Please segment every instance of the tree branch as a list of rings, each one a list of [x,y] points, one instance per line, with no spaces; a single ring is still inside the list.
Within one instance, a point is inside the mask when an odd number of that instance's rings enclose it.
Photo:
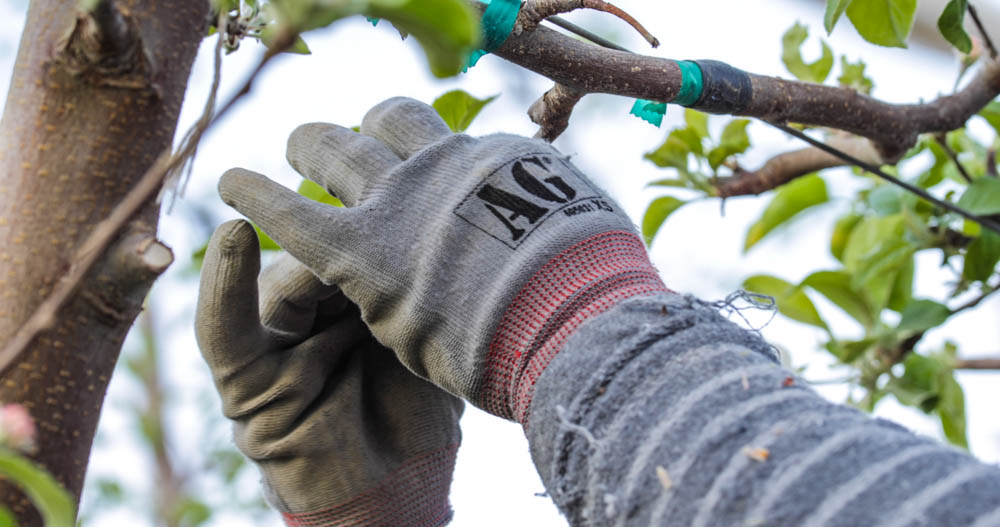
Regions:
[[[958,359],[955,361],[954,368],[962,370],[1000,370],[1000,357],[996,358],[968,359]]]
[[[795,151],[780,154],[772,158],[756,171],[747,171],[737,168],[732,177],[720,178],[715,184],[719,197],[724,198],[747,195],[757,195],[775,188],[802,176],[824,169],[848,165],[844,160],[816,148],[811,147]],[[827,145],[873,164],[882,164],[882,159],[869,140],[854,136],[839,134],[828,138]]]
[[[267,51],[240,90],[236,92],[217,113],[204,115],[186,136],[186,140],[173,155],[163,154],[143,176],[140,180],[112,211],[109,216],[98,224],[77,251],[72,266],[20,329],[0,352],[0,376],[4,373],[41,332],[52,326],[60,309],[71,298],[90,270],[128,222],[149,200],[156,196],[167,177],[189,160],[205,131],[229,111],[235,103],[250,91],[253,81],[269,61],[294,41],[294,35],[285,34],[277,37],[272,47]],[[215,76],[211,98],[215,97],[214,90],[218,89],[221,60],[221,43],[224,35],[220,34],[216,49]],[[215,106],[209,103],[206,110]]]
[[[998,51],[994,44],[982,21],[975,6],[970,2],[967,7],[967,8],[976,26],[986,43],[991,55],[991,58],[995,60],[998,58]]]
[[[890,104],[859,93],[852,89],[812,84],[747,73],[750,88],[745,106],[735,112],[719,111],[716,100],[702,100],[691,107],[704,111],[753,117],[772,122],[792,122],[837,129],[870,139],[888,164],[899,160],[916,142],[920,134],[947,131],[959,128],[973,115],[1000,94],[1000,62],[988,59],[975,79],[959,92],[920,104]],[[674,60],[645,56],[607,49],[573,39],[552,30],[540,26],[533,30],[511,35],[495,54],[509,61],[549,78],[557,83],[584,93],[604,93],[660,101],[673,101],[678,95],[682,85],[682,72]],[[485,7],[478,2],[474,2],[479,10]]]

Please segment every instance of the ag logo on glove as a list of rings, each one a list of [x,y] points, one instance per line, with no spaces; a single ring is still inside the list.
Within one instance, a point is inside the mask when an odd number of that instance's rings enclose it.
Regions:
[[[614,212],[614,208],[587,180],[576,173],[568,163],[547,153],[523,156],[500,167],[482,181],[454,210],[455,214],[512,249],[516,249],[537,227],[556,214],[572,217],[582,213],[601,211]]]

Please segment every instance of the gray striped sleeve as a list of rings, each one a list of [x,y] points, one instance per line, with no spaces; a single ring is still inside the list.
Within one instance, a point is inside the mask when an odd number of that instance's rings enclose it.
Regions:
[[[1000,471],[950,447],[913,434],[899,426],[824,400],[779,365],[772,349],[756,335],[726,320],[711,306],[690,297],[666,294],[626,301],[580,327],[537,382],[527,432],[534,461],[551,496],[573,526],[631,527],[652,525],[729,526],[858,526],[908,527],[917,525],[1000,526]]]

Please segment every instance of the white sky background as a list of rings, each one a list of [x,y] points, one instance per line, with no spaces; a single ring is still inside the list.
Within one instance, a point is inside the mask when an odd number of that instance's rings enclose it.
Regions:
[[[203,414],[219,411],[207,370],[198,353],[191,330],[197,278],[189,270],[189,257],[209,236],[192,219],[207,214],[215,224],[238,216],[219,200],[214,187],[221,173],[234,165],[256,170],[294,188],[301,179],[284,161],[285,138],[298,124],[322,120],[348,126],[359,124],[367,109],[390,96],[405,95],[429,102],[449,89],[462,88],[479,97],[502,94],[468,130],[473,136],[502,131],[531,136],[537,129],[525,115],[529,104],[551,86],[551,82],[489,55],[467,74],[448,80],[433,79],[415,42],[403,42],[388,23],[374,29],[360,17],[305,36],[313,56],[286,56],[266,71],[237,109],[209,133],[200,148],[186,197],[161,222],[161,237],[173,248],[178,261],[154,287],[155,310],[161,333],[169,382],[179,400],[171,415],[171,439],[180,459],[226,438],[226,427],[205,424]],[[828,177],[832,193],[842,198],[809,214],[744,257],[740,252],[746,225],[758,216],[767,199],[731,199],[721,217],[717,201],[686,207],[668,221],[652,248],[653,259],[669,287],[711,300],[723,298],[751,274],[765,272],[793,280],[833,262],[827,250],[831,220],[844,210],[854,184],[847,173]],[[807,61],[818,55],[822,23],[821,5],[788,0],[679,2],[619,1],[663,42],[653,51],[626,27],[605,15],[583,14],[568,17],[634,50],[675,59],[718,59],[755,73],[790,77],[780,62],[780,34],[797,20],[809,25],[814,38],[805,46]],[[543,491],[520,427],[468,407],[463,422],[464,438],[452,493],[456,526],[566,525],[548,498],[534,495]],[[632,100],[600,95],[584,98],[558,147],[623,205],[637,224],[650,200],[665,193],[644,185],[668,174],[642,159],[642,154],[658,146],[682,116],[681,108],[671,107],[662,130],[627,115]],[[912,102],[950,91],[958,67],[950,55],[878,48],[864,43],[845,19],[828,40],[835,53],[864,58],[877,85],[874,95],[888,101]],[[113,475],[140,487],[147,484],[149,463],[125,411],[139,393],[134,381],[121,374],[113,379],[90,475]],[[973,453],[990,462],[1000,461],[1000,423],[995,419],[996,373],[963,373]],[[1000,354],[1000,302],[996,298],[975,311],[961,316],[925,339],[924,346],[950,339],[958,342],[965,356]],[[808,365],[807,379],[827,379],[840,375],[826,368],[834,359],[816,349],[822,335],[801,325],[777,318],[763,333],[786,352],[795,366]],[[9,1],[0,8],[0,83],[8,84],[26,5]],[[211,78],[211,41],[206,41],[193,71],[179,130],[183,132],[200,114]],[[755,168],[772,154],[802,146],[756,122],[750,127],[755,148],[740,161]],[[224,60],[223,100],[239,84],[261,54],[261,47],[249,42]],[[887,400],[877,412],[933,437],[940,437],[938,422]],[[937,255],[919,262],[917,296],[940,295],[942,279],[936,272]],[[92,518],[91,525],[147,525],[135,511],[117,510]],[[253,520],[225,513],[210,525],[254,525]],[[832,309],[822,312],[836,327],[850,327]],[[257,493],[256,479],[247,477],[241,484],[243,494]],[[843,401],[844,389],[834,387],[821,390],[836,401]],[[727,119],[715,118],[712,125],[719,128]],[[219,494],[219,489],[205,488],[205,495]]]

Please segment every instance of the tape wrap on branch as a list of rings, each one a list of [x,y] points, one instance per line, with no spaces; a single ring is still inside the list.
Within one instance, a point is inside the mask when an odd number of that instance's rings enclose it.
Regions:
[[[734,114],[739,113],[746,109],[752,100],[753,92],[751,79],[747,73],[720,61],[708,60],[699,60],[695,62],[700,70],[703,78],[703,89],[699,98],[690,107],[709,113],[722,114]]]
[[[479,59],[501,47],[513,31],[521,8],[521,0],[479,0],[487,5],[481,20],[481,26],[483,33],[483,48],[475,51],[469,57],[466,70],[476,65]]]

